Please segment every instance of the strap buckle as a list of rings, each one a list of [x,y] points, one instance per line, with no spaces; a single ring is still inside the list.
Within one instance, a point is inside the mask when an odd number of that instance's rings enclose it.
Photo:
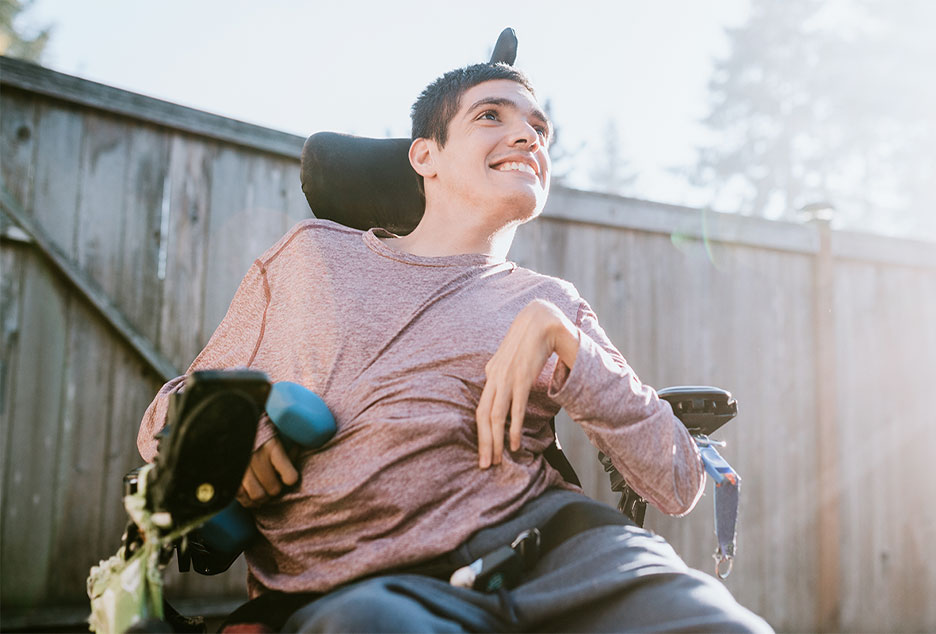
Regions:
[[[532,567],[539,558],[542,539],[539,529],[534,527],[519,533],[509,546],[503,546],[490,552],[471,563],[456,570],[449,579],[451,585],[486,592],[491,592],[504,588],[510,588],[516,585],[524,571]]]
[[[726,580],[732,569],[735,552],[741,477],[716,450],[715,446],[724,446],[723,442],[714,441],[703,435],[695,435],[694,439],[699,447],[702,461],[707,472],[715,482],[714,515],[717,546],[713,557],[715,561],[715,574],[719,579]],[[728,565],[723,569],[725,561]]]
[[[722,552],[721,547],[717,547],[713,556],[715,563],[715,574],[719,579],[724,580],[730,575],[733,565],[734,558],[733,555]],[[727,562],[727,568],[722,572],[721,567],[724,562]]]

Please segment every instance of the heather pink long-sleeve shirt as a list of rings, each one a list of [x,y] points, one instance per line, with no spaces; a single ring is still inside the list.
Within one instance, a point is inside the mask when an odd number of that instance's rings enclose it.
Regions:
[[[563,407],[641,495],[667,514],[686,514],[702,493],[705,475],[694,443],[667,403],[640,381],[608,339],[590,308],[571,284],[482,254],[426,258],[394,250],[377,238],[388,234],[377,228],[364,233],[326,221],[302,221],[250,267],[224,319],[188,371],[244,366],[265,371],[273,381],[296,381],[321,395],[339,424],[336,436],[318,451],[300,454],[301,487],[266,503],[254,513],[261,535],[247,551],[251,596],[268,589],[290,592],[324,591],[363,575],[416,563],[454,549],[476,531],[499,522],[551,487],[571,488],[541,455],[553,439],[548,421]],[[522,448],[488,470],[479,470],[475,412],[485,379],[484,369],[518,312],[536,297],[553,302],[580,330],[579,350],[571,371],[553,354],[531,391],[524,424]],[[155,433],[164,426],[169,395],[182,385],[181,377],[166,384],[145,413],[137,442],[143,458],[152,461],[156,450]],[[257,446],[275,433],[267,422],[258,433]]]

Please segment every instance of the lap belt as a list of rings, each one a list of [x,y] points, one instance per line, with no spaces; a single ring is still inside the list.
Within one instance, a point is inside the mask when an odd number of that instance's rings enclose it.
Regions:
[[[542,556],[574,536],[590,529],[608,525],[623,525],[634,526],[633,522],[613,508],[591,502],[573,502],[563,507],[541,526],[522,531],[510,544],[500,547],[477,559],[469,565],[457,569],[448,580],[452,585],[486,592],[491,592],[516,586],[523,573],[531,569]]]
[[[522,531],[509,546],[503,546],[452,573],[456,565],[451,560],[452,552],[410,567],[383,571],[369,576],[380,576],[390,574],[416,574],[449,580],[453,585],[489,592],[512,587],[518,583],[524,571],[529,570],[544,555],[575,535],[595,527],[610,525],[634,525],[632,521],[613,508],[590,501],[568,503],[541,526]],[[302,593],[294,594],[270,591],[245,603],[229,616],[222,625],[221,632],[227,627],[246,623],[266,625],[274,631],[280,631],[294,611],[325,595],[321,593]]]

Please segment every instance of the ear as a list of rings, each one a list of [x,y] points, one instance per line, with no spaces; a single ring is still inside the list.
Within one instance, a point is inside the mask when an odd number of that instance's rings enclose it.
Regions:
[[[417,138],[411,144],[408,155],[410,163],[413,168],[418,174],[424,178],[430,178],[436,175],[434,156],[435,143],[429,139],[423,138]]]

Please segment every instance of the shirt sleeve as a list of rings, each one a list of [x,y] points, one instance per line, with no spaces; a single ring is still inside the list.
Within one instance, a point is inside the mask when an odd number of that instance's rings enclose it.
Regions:
[[[682,423],[674,415],[669,403],[659,398],[654,389],[643,384],[608,338],[590,307],[583,300],[577,319],[580,335],[576,359],[571,370],[560,360],[550,383],[549,396],[566,410],[574,421],[581,425],[591,442],[611,459],[613,464],[635,491],[663,512],[672,515],[684,515],[694,507],[704,490],[705,475],[697,447]]]
[[[173,394],[182,390],[186,376],[194,371],[210,369],[232,369],[250,367],[262,340],[270,298],[270,291],[265,269],[259,260],[253,264],[241,283],[224,318],[204,348],[189,367],[185,375],[172,379],[161,388],[143,416],[137,440],[138,448],[142,457],[149,463],[155,458],[158,442],[155,436],[165,425],[170,400]],[[263,416],[255,442],[255,448],[267,441],[274,433],[272,426]]]

